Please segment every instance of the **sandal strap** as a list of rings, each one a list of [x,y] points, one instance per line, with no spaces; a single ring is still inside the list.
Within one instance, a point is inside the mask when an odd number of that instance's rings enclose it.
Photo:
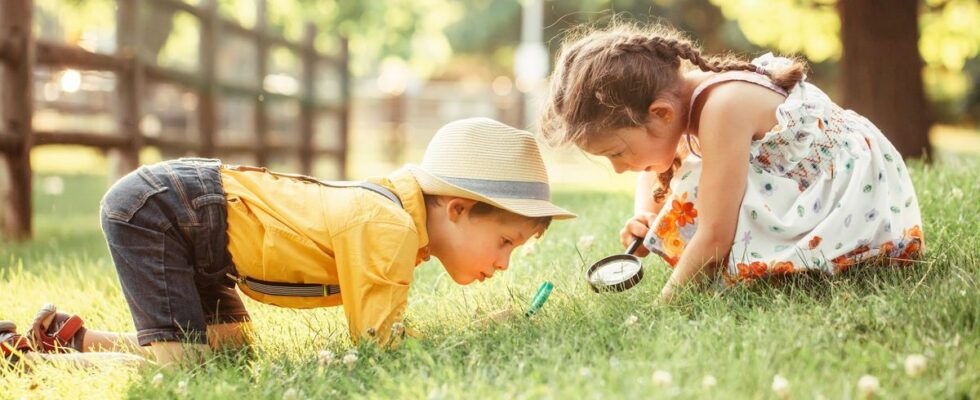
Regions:
[[[27,338],[12,331],[4,331],[0,333],[0,354],[2,354],[2,359],[10,363],[17,363],[21,354],[32,351],[32,346],[30,342]]]
[[[82,342],[81,338],[86,330],[83,326],[84,322],[79,316],[62,313],[58,313],[53,305],[47,305],[38,312],[32,328],[28,333],[34,340],[37,351],[46,352],[60,352],[81,351]],[[53,313],[54,315],[47,329],[43,329],[42,322]]]

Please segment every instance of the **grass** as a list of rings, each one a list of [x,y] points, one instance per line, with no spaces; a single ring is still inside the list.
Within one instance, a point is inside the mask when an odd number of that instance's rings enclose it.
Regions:
[[[455,286],[435,261],[418,268],[407,317],[425,337],[388,353],[362,345],[354,368],[318,366],[316,353],[325,348],[342,355],[351,349],[340,309],[286,310],[247,301],[259,334],[250,352],[219,354],[202,366],[163,371],[164,381],[158,387],[151,382],[157,369],[102,368],[91,372],[45,366],[29,376],[0,369],[0,398],[174,398],[184,381],[188,398],[283,398],[288,391],[301,398],[771,398],[774,374],[788,379],[793,398],[858,398],[857,380],[867,373],[880,379],[882,398],[980,398],[980,229],[980,158],[949,158],[934,166],[911,166],[923,211],[929,258],[910,268],[865,267],[834,277],[803,277],[780,284],[763,284],[722,293],[688,292],[673,306],[655,306],[653,302],[669,272],[661,260],[646,259],[647,277],[635,289],[619,294],[593,295],[583,278],[584,263],[574,249],[580,235],[596,235],[596,245],[582,253],[587,261],[619,251],[614,234],[631,209],[631,196],[620,191],[565,190],[558,193],[556,201],[580,213],[581,219],[556,224],[527,255],[518,250],[510,270],[489,282],[466,287]],[[88,327],[131,331],[132,324],[97,224],[98,201],[107,184],[105,176],[78,175],[61,177],[39,176],[35,192],[37,240],[23,245],[0,244],[0,317],[26,325],[39,306],[48,301],[84,316]],[[491,310],[509,305],[522,310],[543,280],[556,283],[551,299],[537,315],[479,329],[469,323],[475,309]],[[902,364],[909,353],[928,356],[928,368],[918,378],[907,377]],[[672,374],[672,384],[659,386],[652,377],[658,369]],[[717,386],[708,389],[701,384],[707,374],[716,378]],[[635,326],[624,324],[630,314],[639,317]],[[58,179],[63,179],[64,195],[56,195]]]

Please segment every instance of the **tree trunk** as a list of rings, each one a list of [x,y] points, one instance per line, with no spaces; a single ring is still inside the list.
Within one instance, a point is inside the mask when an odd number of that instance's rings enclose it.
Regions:
[[[918,0],[839,0],[838,4],[841,20],[841,34],[843,46],[841,87],[844,99],[843,106],[853,110],[866,117],[881,129],[905,158],[927,157],[932,151],[927,137],[930,121],[922,80],[923,62],[918,50]]]

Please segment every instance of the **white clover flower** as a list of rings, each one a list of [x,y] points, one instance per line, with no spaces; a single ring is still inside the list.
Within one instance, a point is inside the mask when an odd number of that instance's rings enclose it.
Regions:
[[[672,383],[672,376],[669,372],[661,370],[656,370],[653,375],[653,383],[658,386],[670,386]]]
[[[927,359],[924,355],[918,354],[914,354],[907,357],[904,364],[905,368],[905,372],[912,377],[917,377],[923,373],[927,366]]]
[[[717,385],[717,381],[715,377],[711,375],[707,375],[703,378],[702,383],[703,387],[708,389],[712,388]]]
[[[587,367],[581,367],[579,371],[579,374],[583,377],[590,377],[592,374],[591,370]]]
[[[358,359],[356,352],[350,352],[344,356],[342,360],[345,365],[350,369],[353,368]]]
[[[958,187],[954,187],[951,191],[951,197],[955,199],[961,199],[964,195],[963,191],[959,188]]]
[[[335,356],[333,352],[329,350],[321,350],[318,355],[318,362],[320,366],[328,366],[335,361]]]
[[[151,380],[151,384],[155,387],[159,387],[163,384],[164,378],[163,374],[162,373],[158,373],[152,377]]]
[[[293,400],[297,399],[299,395],[298,394],[297,390],[293,388],[290,388],[284,392],[282,398],[284,400]]]
[[[864,375],[859,379],[857,384],[858,388],[861,393],[865,398],[869,398],[873,397],[876,392],[880,389],[880,385],[879,380],[875,377],[871,375]]]
[[[579,238],[578,243],[578,247],[583,250],[587,250],[592,247],[595,239],[594,235],[584,235]]]
[[[175,390],[176,394],[179,396],[183,397],[187,395],[187,382],[182,380],[180,381],[179,381]]]
[[[625,322],[624,322],[627,327],[630,327],[634,325],[638,322],[638,318],[636,315],[632,314],[626,318]]]
[[[772,388],[773,392],[780,398],[784,399],[789,398],[790,394],[790,384],[788,380],[782,376],[777,374],[773,377]]]

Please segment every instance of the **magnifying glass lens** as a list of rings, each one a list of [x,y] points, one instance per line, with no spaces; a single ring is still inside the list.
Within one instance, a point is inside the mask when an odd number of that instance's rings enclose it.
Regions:
[[[626,260],[620,261],[616,260],[597,268],[590,277],[590,281],[597,284],[610,285],[614,285],[619,284],[633,277],[640,269],[640,264]]]

